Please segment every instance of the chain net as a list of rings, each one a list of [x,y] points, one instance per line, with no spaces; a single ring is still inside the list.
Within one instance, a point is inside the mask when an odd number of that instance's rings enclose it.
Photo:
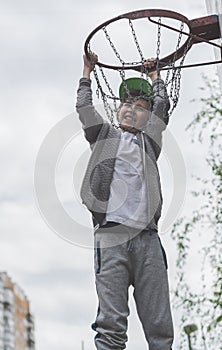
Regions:
[[[180,94],[181,80],[181,71],[188,51],[192,43],[192,39],[188,40],[186,47],[184,49],[182,57],[178,61],[178,51],[180,47],[184,26],[184,22],[181,22],[174,55],[171,61],[164,70],[165,70],[166,74],[164,81],[165,87],[166,87],[171,104],[168,114],[171,115],[178,104]],[[118,128],[119,124],[116,118],[117,113],[120,101],[120,98],[114,92],[105,73],[105,69],[98,65],[94,65],[93,71],[95,80],[97,85],[96,92],[97,96],[102,99],[106,115],[109,120],[114,127]],[[105,25],[102,29],[105,35],[107,41],[118,61],[121,67],[118,71],[120,79],[128,96],[130,96],[130,92],[125,82],[126,80],[126,70],[127,66],[132,66],[141,65],[140,73],[140,77],[146,80],[150,83],[149,77],[147,73],[147,69],[145,66],[146,59],[142,51],[135,29],[131,20],[129,18],[129,26],[135,46],[138,52],[140,60],[139,61],[125,62],[118,51],[109,34],[107,28]],[[157,71],[161,71],[160,64],[159,66],[161,50],[161,22],[162,18],[158,18],[157,30],[156,57],[154,57]],[[92,50],[89,43],[88,48],[89,52]],[[107,88],[105,93],[104,85]]]

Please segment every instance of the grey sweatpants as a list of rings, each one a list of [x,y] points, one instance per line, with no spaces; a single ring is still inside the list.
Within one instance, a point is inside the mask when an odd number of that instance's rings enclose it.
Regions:
[[[128,299],[128,289],[131,284],[134,288],[134,295],[137,311],[142,324],[146,339],[149,345],[149,350],[170,350],[173,340],[173,328],[170,308],[166,256],[157,233],[151,230],[145,230],[136,235],[132,230],[121,225],[113,227],[99,228],[95,234],[95,266],[96,286],[99,302],[99,306],[96,320],[92,327],[97,333],[95,337],[95,345],[98,350],[118,350],[125,349],[127,338],[127,318],[129,314]]]

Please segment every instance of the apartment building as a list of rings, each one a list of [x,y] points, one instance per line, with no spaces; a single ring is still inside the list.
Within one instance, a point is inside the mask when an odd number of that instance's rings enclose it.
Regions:
[[[32,314],[30,312],[30,308],[29,301],[23,290],[15,283],[11,279],[6,272],[0,272],[0,350],[35,350],[34,329],[34,322]]]

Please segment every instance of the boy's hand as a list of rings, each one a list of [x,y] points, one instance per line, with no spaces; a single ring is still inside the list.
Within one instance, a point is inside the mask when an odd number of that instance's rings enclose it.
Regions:
[[[94,67],[95,63],[99,62],[98,61],[98,57],[95,53],[91,52],[90,53],[90,59],[91,57],[90,61],[86,56],[85,54],[83,55],[84,67],[83,72],[83,76],[89,79],[90,78],[90,74],[92,71]]]
[[[156,69],[155,71],[149,72],[148,71],[148,75],[152,81],[153,81],[158,78],[160,78],[160,71],[159,73]],[[144,66],[148,68],[154,67],[156,62],[157,61],[153,58],[151,58],[144,62]]]

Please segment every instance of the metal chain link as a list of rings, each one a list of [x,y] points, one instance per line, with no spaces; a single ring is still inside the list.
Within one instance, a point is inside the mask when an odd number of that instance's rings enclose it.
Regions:
[[[161,16],[158,21],[158,26],[157,41],[157,47],[156,54],[157,64],[159,64],[160,47],[161,41],[160,43],[161,35]]]
[[[170,116],[177,105],[179,99],[179,95],[181,82],[181,68],[183,64],[190,45],[191,40],[190,39],[184,51],[182,58],[180,62],[180,67],[175,69],[175,65],[177,58],[178,52],[182,38],[183,33],[182,32],[184,28],[184,22],[181,22],[180,28],[180,32],[178,38],[176,49],[175,48],[175,53],[170,64],[169,65],[169,69],[167,70],[167,74],[165,80],[165,85],[166,89],[167,87],[171,82],[169,97],[172,101],[173,105],[170,111],[169,110],[169,114]],[[158,45],[160,42],[160,32],[158,29]],[[170,80],[169,81],[170,74],[172,75]],[[159,20],[159,26],[161,22]]]
[[[156,69],[158,74],[159,72],[159,63],[160,59],[159,61],[160,51],[160,46],[161,40],[160,42],[161,36],[161,16],[158,20],[158,26],[157,39],[157,43],[156,58]],[[157,86],[158,90],[158,95],[159,93],[159,83]]]
[[[103,103],[103,104],[106,114],[107,117],[111,123],[115,128],[119,128],[119,126],[117,126],[114,120],[115,119],[114,112],[115,111],[116,113],[116,106],[115,104],[115,109],[114,111],[108,102],[108,100],[107,100],[109,96],[104,92],[102,86],[101,86],[97,71],[95,66],[93,70],[94,76],[97,84],[97,88],[96,93],[99,99],[99,93],[100,93]]]
[[[124,66],[123,69],[119,70],[118,69],[121,78],[124,89],[127,94],[127,97],[128,95],[130,99],[131,93],[130,95],[130,90],[129,90],[127,85],[125,81],[125,75]]]
[[[117,109],[116,101],[120,99],[119,98],[115,96],[115,95],[110,85],[104,72],[102,67],[100,65],[99,70],[100,68],[100,72],[107,88],[110,94],[110,95],[105,94],[107,98],[113,100],[114,108],[114,109],[116,113]]]
[[[116,99],[118,99],[114,94],[102,68],[103,67],[99,67],[101,74],[109,91],[111,95],[112,96],[107,95],[103,90],[102,86],[100,82],[95,63],[93,61],[90,55],[90,60],[93,67],[93,71],[95,80],[97,85],[96,94],[99,99],[100,94],[101,96],[106,114],[107,117],[110,121],[112,125],[116,128],[120,127],[116,125],[114,121],[115,117],[114,116],[114,111],[117,111],[116,103]],[[107,98],[112,98],[114,101],[114,110],[113,112],[113,110],[108,102]],[[91,52],[91,49],[89,44],[88,47],[88,51]]]
[[[109,34],[108,33],[106,27],[103,27],[102,30],[104,31],[106,39],[107,39],[113,51],[118,59],[122,65],[122,66],[133,65],[137,65],[141,64],[141,61],[125,62],[121,57],[112,41]],[[138,47],[140,51],[140,55],[143,55],[138,43],[138,40],[135,33],[134,29],[133,29],[135,37],[134,36],[135,43],[136,41],[138,45],[137,48],[138,50]],[[145,60],[144,57],[143,60]],[[142,57],[141,58],[142,60]]]
[[[136,32],[135,32],[133,24],[131,20],[129,20],[129,25],[131,29],[134,41],[136,45],[138,51],[141,58],[142,63],[144,63],[145,60],[141,49],[136,35]]]
[[[111,95],[107,95],[106,93],[106,95],[109,99],[113,99],[115,101],[117,99],[118,99],[115,95],[108,81],[107,77],[106,77],[102,67],[100,66],[99,65],[99,69],[102,77],[108,90],[110,94]]]
[[[182,31],[184,27],[184,23],[182,21],[181,24],[180,31],[177,44],[174,56],[173,57],[173,62],[171,67],[172,73],[172,81],[174,81],[174,76],[177,81],[177,75],[179,74],[179,70],[176,70],[174,69],[176,60],[177,58],[178,48],[179,50],[181,40],[182,38]],[[173,96],[173,90],[174,84],[172,84],[171,87],[170,92],[170,96]]]
[[[130,26],[134,41],[136,45],[136,47],[139,53],[141,60],[141,62],[139,62],[141,65],[141,72],[140,79],[141,77],[140,90],[140,91],[142,95],[143,87],[143,82],[142,78],[144,78],[144,73],[146,70],[145,66],[144,65],[145,61],[146,61],[144,57],[141,49],[139,43],[135,30],[133,24],[131,20],[129,20],[129,26]],[[149,80],[147,79],[146,79],[147,81]]]
[[[117,58],[118,58],[122,65],[126,64],[125,63],[121,58],[120,55],[114,45],[107,31],[106,27],[103,27],[102,30],[104,31],[106,38],[108,41],[111,47]]]
[[[176,46],[174,55],[172,61],[169,66],[169,70],[167,72],[167,76],[165,80],[166,85],[168,85],[169,74],[172,69],[174,69],[176,61],[178,50],[180,46],[180,44],[182,37],[182,31],[184,27],[184,22],[181,22],[180,28],[180,32],[178,37],[177,46]],[[173,74],[174,72],[176,70],[173,70]],[[173,77],[172,78],[173,80]]]
[[[177,70],[177,74],[173,81],[172,80],[172,85],[174,85],[174,95],[172,98],[173,102],[173,106],[170,112],[170,116],[177,105],[179,100],[180,93],[181,79],[181,69],[184,63],[184,61],[186,57],[187,53],[189,50],[192,40],[191,36],[186,46],[182,57],[180,61],[179,68],[175,69]]]

